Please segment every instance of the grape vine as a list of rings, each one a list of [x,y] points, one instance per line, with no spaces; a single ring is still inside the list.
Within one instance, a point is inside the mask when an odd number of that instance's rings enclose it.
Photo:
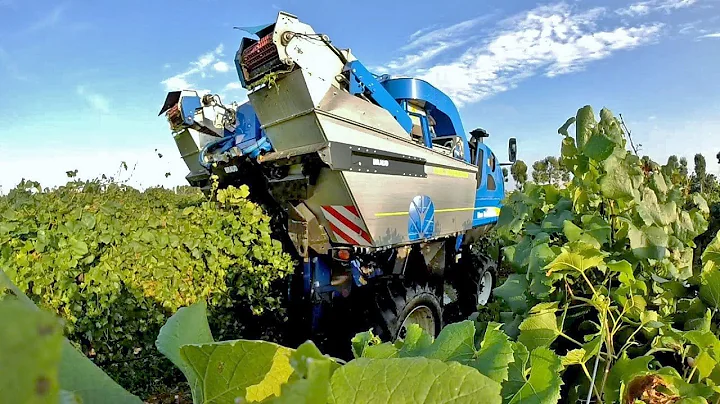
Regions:
[[[681,400],[720,400],[719,378],[720,342],[715,335],[717,310],[720,299],[719,241],[714,239],[702,256],[702,266],[693,266],[695,238],[707,229],[708,205],[700,194],[691,194],[677,178],[676,167],[662,166],[627,151],[625,135],[618,120],[606,109],[602,109],[597,122],[591,106],[584,106],[557,131],[562,137],[561,160],[573,177],[566,187],[526,184],[522,192],[513,193],[501,212],[498,230],[505,244],[504,255],[515,271],[494,293],[504,301],[507,308],[502,314],[505,331],[530,347],[550,347],[561,357],[566,369],[564,373],[565,394],[573,400],[593,397],[596,402],[633,402],[637,400]],[[574,137],[569,131],[575,125]]]

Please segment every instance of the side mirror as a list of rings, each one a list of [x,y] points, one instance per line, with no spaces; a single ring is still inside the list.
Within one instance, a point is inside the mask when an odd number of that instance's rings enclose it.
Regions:
[[[510,138],[509,140],[508,147],[509,161],[513,163],[515,163],[517,158],[517,143],[516,138]]]

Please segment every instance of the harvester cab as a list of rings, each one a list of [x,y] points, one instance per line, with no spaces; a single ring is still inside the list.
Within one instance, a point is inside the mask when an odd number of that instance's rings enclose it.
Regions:
[[[467,135],[453,100],[429,83],[416,78],[397,78],[372,74],[348,49],[337,49],[326,35],[319,34],[292,15],[281,11],[274,23],[249,29],[234,59],[239,79],[250,99],[242,104],[223,105],[219,97],[188,90],[169,93],[162,109],[170,123],[179,150],[191,172],[187,178],[191,184],[208,190],[210,175],[218,176],[220,186],[248,184],[253,199],[265,206],[274,221],[274,233],[298,261],[298,270],[290,285],[290,297],[296,318],[304,318],[314,334],[340,329],[354,331],[372,329],[387,341],[400,337],[409,323],[416,323],[433,335],[440,331],[445,310],[467,315],[489,300],[497,264],[486,251],[477,250],[476,243],[497,221],[504,193],[504,176],[494,152],[484,143],[488,132],[478,128]],[[511,138],[508,149],[511,163],[516,157],[516,141]]]

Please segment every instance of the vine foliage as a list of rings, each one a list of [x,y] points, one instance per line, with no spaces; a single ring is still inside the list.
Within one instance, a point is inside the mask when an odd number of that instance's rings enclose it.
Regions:
[[[552,185],[526,184],[522,192],[513,193],[501,211],[498,231],[505,244],[504,255],[515,271],[494,293],[504,301],[506,309],[501,315],[504,331],[529,347],[549,347],[562,357],[566,394],[576,399],[592,396],[596,402],[632,402],[636,399],[654,402],[675,402],[681,399],[696,402],[720,399],[720,342],[714,333],[720,294],[720,241],[716,238],[702,254],[702,265],[693,266],[695,238],[707,229],[708,205],[700,194],[691,194],[678,178],[677,167],[662,166],[627,151],[625,135],[619,122],[608,109],[601,109],[598,122],[591,107],[585,105],[557,131],[562,136],[561,161],[572,174],[572,179],[563,189]]]
[[[153,382],[165,378],[163,383],[172,384],[172,367],[154,349],[154,338],[167,319],[180,308],[200,300],[207,301],[219,336],[243,334],[243,324],[253,324],[249,319],[268,313],[280,312],[280,294],[271,286],[291,273],[293,264],[278,242],[270,238],[270,220],[259,206],[247,200],[247,187],[219,190],[212,201],[198,193],[178,193],[162,188],[152,188],[142,192],[111,180],[90,181],[72,180],[62,187],[44,189],[34,182],[24,182],[0,200],[0,264],[15,285],[32,300],[64,318],[67,336],[84,353],[134,392],[151,394]]]

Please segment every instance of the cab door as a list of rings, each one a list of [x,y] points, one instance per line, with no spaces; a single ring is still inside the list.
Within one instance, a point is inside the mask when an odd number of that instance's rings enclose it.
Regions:
[[[478,167],[477,178],[477,185],[475,205],[473,220],[473,227],[496,223],[498,218],[502,199],[504,194],[504,184],[500,164],[492,150],[483,143],[478,143],[476,153],[475,161]]]

